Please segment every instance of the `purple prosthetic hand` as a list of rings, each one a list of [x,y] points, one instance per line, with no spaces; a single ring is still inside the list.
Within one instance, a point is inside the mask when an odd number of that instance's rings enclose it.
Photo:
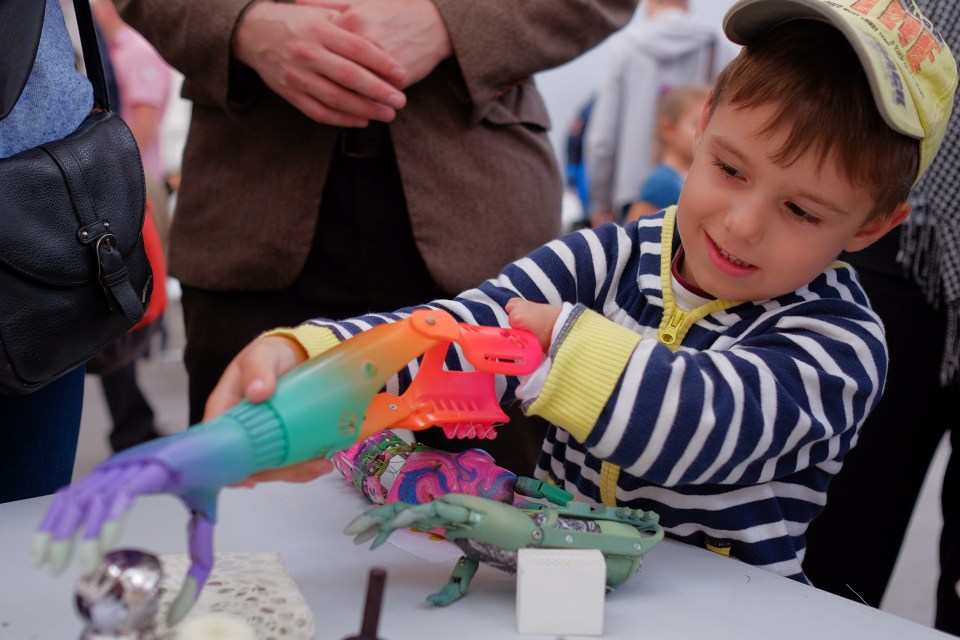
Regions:
[[[40,526],[34,541],[34,557],[37,564],[48,562],[56,574],[64,569],[71,555],[75,536],[79,533],[77,554],[83,572],[91,571],[104,553],[113,546],[119,535],[122,518],[140,495],[171,493],[181,498],[191,513],[188,529],[188,542],[191,565],[184,583],[170,610],[169,619],[173,625],[185,616],[200,593],[213,567],[213,528],[216,521],[216,503],[220,487],[243,480],[253,471],[250,455],[244,455],[244,444],[228,425],[208,423],[187,432],[151,441],[123,452],[98,465],[87,478],[59,491]],[[204,450],[226,454],[217,464],[199,462]]]

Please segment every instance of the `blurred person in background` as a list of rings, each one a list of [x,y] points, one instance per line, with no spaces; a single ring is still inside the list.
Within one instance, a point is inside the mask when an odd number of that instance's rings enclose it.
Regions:
[[[91,0],[92,13],[103,35],[118,87],[120,102],[114,107],[131,129],[140,149],[153,216],[161,230],[167,228],[167,195],[165,191],[166,169],[163,158],[161,128],[173,86],[173,71],[149,42],[122,20],[111,0]]]
[[[31,42],[28,33],[6,33],[16,21],[0,20],[0,48],[4,53],[4,61],[0,66],[5,74],[28,73],[25,85],[17,96],[4,93],[0,111],[0,158],[5,158],[47,142],[65,137],[79,125],[91,111],[93,104],[92,86],[77,68],[73,47],[58,0],[46,0],[46,3],[33,3],[29,11],[35,12],[39,45],[33,60],[8,49],[12,44]],[[38,390],[26,395],[8,396],[0,394],[0,503],[50,494],[71,481],[80,426],[84,383],[84,367],[81,366]],[[70,336],[50,336],[51,340],[70,340]],[[29,10],[17,7],[16,12]]]
[[[677,203],[679,199],[681,188],[693,161],[695,137],[700,118],[710,90],[709,85],[682,85],[668,90],[659,102],[655,127],[655,156],[657,164],[641,185],[635,202],[631,204],[626,217],[627,222]]]
[[[102,35],[119,96],[119,103],[113,106],[130,128],[140,149],[150,206],[149,212],[163,240],[168,225],[166,175],[162,152],[161,124],[171,95],[173,76],[172,69],[146,40],[122,20],[111,0],[91,0],[92,14]],[[155,423],[155,413],[138,380],[137,368],[139,360],[148,354],[152,337],[163,330],[163,315],[144,326],[135,329],[95,356],[88,363],[87,371],[99,376],[113,423],[109,439],[112,450],[117,452],[160,436]]]
[[[611,60],[606,74],[597,91],[586,136],[585,155],[589,189],[590,220],[594,226],[611,221],[622,221],[630,204],[635,201],[641,185],[654,167],[654,137],[656,108],[662,93],[672,87],[692,83],[711,83],[719,71],[737,52],[721,34],[719,28],[702,22],[691,14],[688,0],[646,0],[644,14],[632,22],[611,41]]]

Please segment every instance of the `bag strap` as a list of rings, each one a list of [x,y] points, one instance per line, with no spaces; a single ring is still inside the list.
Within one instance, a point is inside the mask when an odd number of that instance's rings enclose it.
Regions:
[[[77,230],[77,238],[82,244],[90,246],[96,256],[99,280],[104,288],[110,308],[135,323],[142,318],[146,301],[138,295],[130,281],[125,259],[121,253],[109,219],[102,217],[95,207],[90,190],[87,186],[88,176],[81,161],[83,150],[78,151],[76,146],[54,143],[43,144],[39,147],[55,161],[65,182],[74,206],[74,212],[82,226]],[[127,128],[116,114],[109,111],[88,116],[86,123],[96,118],[100,131],[120,127],[130,135]],[[77,131],[84,135],[88,134],[92,127],[82,125]],[[111,143],[110,139],[102,137],[97,143]],[[129,144],[135,145],[131,135]]]
[[[0,120],[9,115],[21,96],[33,67],[41,37],[45,13],[45,1],[26,2],[0,1],[0,42],[4,43],[4,51],[0,59]]]
[[[55,160],[68,187],[75,206],[75,213],[83,226],[78,232],[81,243],[91,245],[97,258],[100,281],[108,295],[107,299],[110,307],[134,323],[142,318],[144,310],[144,301],[135,291],[130,281],[124,258],[118,248],[116,238],[110,228],[110,221],[100,219],[90,200],[90,195],[86,186],[86,177],[78,156],[67,146],[50,143],[39,146]],[[110,120],[121,120],[110,111],[105,77],[95,25],[88,0],[73,0],[87,76],[93,87],[94,100],[93,111],[102,113],[100,126],[105,128]],[[135,142],[125,124],[120,124],[129,137],[129,143],[135,147]]]
[[[90,7],[90,0],[73,0],[83,56],[87,72],[87,76],[93,87],[94,99],[94,110],[99,110],[109,111],[110,107],[102,61],[95,27]]]

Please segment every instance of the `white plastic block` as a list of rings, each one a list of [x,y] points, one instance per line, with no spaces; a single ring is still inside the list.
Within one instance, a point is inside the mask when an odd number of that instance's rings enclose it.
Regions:
[[[519,634],[602,635],[605,598],[606,569],[602,553],[596,549],[519,549],[518,554],[517,583],[517,621]]]

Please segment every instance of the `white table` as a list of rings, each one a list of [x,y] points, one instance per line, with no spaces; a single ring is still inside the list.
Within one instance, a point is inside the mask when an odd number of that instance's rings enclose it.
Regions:
[[[385,640],[540,638],[544,636],[519,636],[515,623],[515,577],[482,565],[464,599],[447,607],[434,607],[423,599],[446,582],[453,563],[431,563],[389,543],[373,551],[342,533],[343,526],[370,505],[335,472],[306,485],[272,483],[251,489],[228,489],[221,494],[219,523],[215,535],[217,551],[278,551],[316,617],[316,640],[339,640],[359,632],[369,567],[380,566],[388,571],[379,635]],[[640,574],[606,598],[604,638],[772,640],[779,639],[895,640],[952,637],[907,620],[841,598],[692,546],[666,540],[646,555]],[[0,505],[0,640],[74,640],[83,628],[73,606],[73,589],[80,572],[74,561],[60,577],[31,566],[31,539],[51,499],[46,497]],[[128,516],[118,546],[143,548],[159,554],[185,553],[187,513],[178,500],[169,496],[153,496],[139,499]]]

